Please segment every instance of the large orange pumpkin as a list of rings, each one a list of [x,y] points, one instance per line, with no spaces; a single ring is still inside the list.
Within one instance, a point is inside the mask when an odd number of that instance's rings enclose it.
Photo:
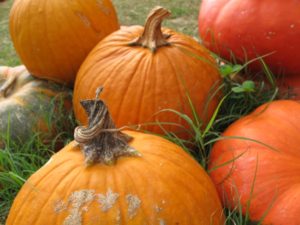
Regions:
[[[300,2],[296,0],[287,0],[283,1],[277,0],[202,0],[199,15],[199,32],[205,46],[228,60],[232,60],[232,57],[243,63],[255,58],[268,54],[264,59],[267,64],[274,73],[299,76],[300,70],[299,60],[300,56]],[[261,70],[262,68],[259,61],[250,65],[252,69]]]
[[[35,76],[69,84],[73,84],[77,72],[83,60],[94,46],[105,36],[119,28],[117,17],[113,6],[110,0],[74,0],[70,1],[56,0],[46,1],[48,0],[15,0],[10,12],[10,34],[15,48],[22,61],[29,71]]]
[[[117,126],[134,125],[142,125],[159,121],[166,131],[181,133],[185,132],[183,119],[173,113],[159,111],[166,109],[172,109],[188,115],[192,119],[193,112],[189,103],[188,94],[195,107],[195,111],[204,122],[209,119],[218,103],[218,98],[212,98],[213,92],[220,83],[220,75],[216,63],[207,50],[190,37],[166,28],[161,28],[162,19],[169,15],[168,11],[158,6],[149,15],[145,27],[139,26],[124,27],[108,36],[95,47],[88,56],[79,70],[75,84],[73,103],[76,118],[83,124],[87,124],[87,118],[79,103],[80,99],[91,98],[98,86],[104,86],[104,91],[102,97],[109,106],[112,116]],[[148,125],[141,128],[160,133],[164,133],[159,125],[153,126]],[[167,125],[163,123],[172,123],[177,125]]]
[[[157,224],[204,225],[224,225],[221,205],[215,189],[209,177],[199,164],[179,147],[160,137],[131,131],[122,132],[114,127],[104,103],[100,100],[85,100],[83,105],[89,114],[89,128],[81,127],[75,128],[75,140],[53,156],[47,164],[28,179],[15,199],[10,211],[7,221],[7,225],[43,225],[47,224],[56,225],[85,225],[89,224],[98,225],[112,225],[121,224],[128,225]]]
[[[71,122],[70,120],[66,120],[64,115],[69,115],[71,107],[71,90],[63,86],[56,83],[35,78],[29,73],[23,65],[14,67],[0,66],[0,145],[2,148],[6,141],[16,144],[23,144],[31,138],[38,135],[43,142],[48,142],[61,131],[70,126]]]
[[[239,120],[230,126],[223,134],[224,139],[216,143],[213,147],[210,157],[209,169],[213,171],[209,174],[217,186],[219,194],[223,199],[224,204],[228,207],[235,208],[241,203],[244,215],[248,210],[251,219],[257,221],[264,218],[263,224],[282,225],[296,225],[300,224],[300,219],[299,215],[300,207],[300,153],[299,148],[300,132],[300,103],[292,100],[279,100],[261,106],[251,114]]]

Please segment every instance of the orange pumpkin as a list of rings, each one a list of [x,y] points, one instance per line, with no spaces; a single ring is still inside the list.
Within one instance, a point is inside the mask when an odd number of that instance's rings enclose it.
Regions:
[[[287,0],[283,1],[275,0],[213,0],[202,0],[199,13],[199,33],[203,41],[203,44],[220,56],[232,61],[234,56],[235,61],[242,63],[246,63],[260,56],[265,56],[263,59],[271,70],[276,74],[285,74],[286,77],[291,75],[298,76],[300,72],[300,65],[298,61],[300,54],[300,44],[299,40],[300,32],[300,15],[299,10],[300,6],[300,2],[296,0]],[[258,59],[256,63],[250,63],[249,67],[256,71],[262,71],[262,65]]]
[[[266,214],[262,224],[283,225],[296,225],[300,224],[299,212],[300,210],[300,153],[299,148],[300,132],[300,103],[292,100],[279,100],[261,106],[249,115],[239,120],[230,126],[223,134],[224,139],[216,143],[213,148],[210,157],[209,169],[213,171],[209,174],[217,186],[219,194],[223,199],[223,202],[227,207],[234,208],[241,204],[244,214],[249,210],[250,218],[255,221],[261,220]]]
[[[51,137],[55,135],[63,129],[67,129],[70,125],[70,121],[66,120],[61,114],[69,114],[71,110],[71,90],[56,83],[35,78],[29,73],[23,65],[14,67],[0,66],[0,146],[2,147],[8,139],[11,143],[18,144],[23,144],[33,136],[38,134],[43,142],[48,142],[52,139]],[[57,128],[58,122],[60,129]]]
[[[76,74],[83,60],[94,46],[105,36],[119,28],[117,17],[113,6],[110,0],[75,0],[71,1],[53,0],[49,1],[45,0],[15,0],[10,12],[10,32],[13,44],[18,54],[30,73],[37,77],[44,78],[73,85]]]
[[[75,84],[73,101],[76,118],[83,124],[87,124],[87,118],[79,103],[80,99],[91,98],[99,85],[104,87],[102,98],[109,106],[112,116],[118,127],[129,125],[143,125],[142,129],[158,133],[163,133],[162,126],[165,130],[186,136],[186,130],[187,126],[182,119],[174,113],[161,111],[165,109],[172,109],[188,115],[191,119],[194,115],[187,96],[189,96],[195,107],[195,111],[203,121],[208,121],[218,103],[218,98],[212,98],[213,89],[218,87],[221,78],[216,63],[207,50],[190,37],[166,28],[161,28],[162,19],[171,14],[166,10],[158,6],[149,15],[145,27],[139,26],[124,27],[108,36],[93,49],[86,59],[78,72]],[[160,122],[161,126],[156,125],[150,126],[154,122]]]
[[[82,225],[89,224],[98,225],[102,224],[109,225],[122,224],[127,225],[156,224],[207,225],[224,225],[221,205],[214,186],[206,173],[197,162],[193,159],[178,146],[160,137],[131,131],[120,132],[120,130],[115,128],[105,105],[102,100],[84,100],[82,104],[89,115],[89,127],[79,127],[75,129],[75,140],[66,146],[52,157],[49,162],[29,178],[15,199],[10,211],[7,221],[7,225],[17,224],[22,225],[43,225],[47,224],[56,225]]]

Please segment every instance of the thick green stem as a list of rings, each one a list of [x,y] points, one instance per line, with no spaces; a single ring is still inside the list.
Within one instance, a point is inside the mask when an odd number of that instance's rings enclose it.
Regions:
[[[127,144],[133,138],[121,132],[120,129],[117,129],[114,124],[107,108],[107,107],[102,100],[98,99],[99,95],[103,88],[99,88],[96,93],[96,98],[92,100],[87,100],[81,101],[81,104],[85,110],[88,115],[89,119],[89,123],[88,127],[79,126],[75,128],[74,137],[75,141],[80,144],[85,157],[85,161],[87,165],[90,165],[98,162],[110,165],[111,164],[115,163],[118,158],[122,156],[139,156],[139,153],[134,149]]]
[[[169,11],[161,7],[155,7],[150,13],[147,18],[142,36],[138,37],[137,39],[130,43],[130,45],[135,46],[141,46],[149,49],[154,52],[160,47],[170,45],[170,44],[167,40],[169,36],[163,34],[161,28],[161,24],[163,20],[164,19],[170,15]]]

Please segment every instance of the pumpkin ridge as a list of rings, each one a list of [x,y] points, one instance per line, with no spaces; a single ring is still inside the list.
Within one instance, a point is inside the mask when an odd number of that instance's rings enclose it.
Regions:
[[[130,172],[126,172],[126,180],[131,180],[130,184],[134,187],[130,189],[132,193],[125,193],[124,191],[124,197],[129,195],[133,195],[138,197],[140,201],[141,201],[139,207],[135,210],[137,211],[136,214],[142,213],[142,215],[147,215],[146,218],[151,218],[147,212],[149,212],[144,208],[146,207],[143,201],[144,200],[139,197],[142,196],[139,190],[139,186],[135,179],[132,176]],[[135,171],[135,174],[139,174],[140,170],[139,169],[135,170],[131,170],[132,167],[128,166],[126,166],[124,170],[125,173],[126,169],[128,170]],[[128,208],[124,218],[133,216],[132,220],[136,215],[132,214],[130,216],[130,212],[128,212]],[[138,176],[139,178],[143,178],[143,176]],[[138,212],[139,211],[141,212]]]
[[[145,180],[149,182],[146,183],[151,183],[151,180],[143,177],[146,177],[142,175],[146,170],[147,166],[149,169],[147,170],[151,172],[151,174],[155,173],[160,179],[158,180],[162,180],[166,181],[169,179],[174,179],[172,180],[177,182],[176,183],[176,184],[180,184],[180,186],[183,190],[184,193],[190,193],[191,189],[193,189],[194,188],[188,186],[188,184],[181,180],[183,179],[178,179],[176,180],[176,174],[172,173],[172,177],[171,175],[170,177],[171,173],[165,174],[160,172],[158,168],[151,168],[151,164],[146,160],[144,158],[145,166],[146,167],[143,171],[143,172],[137,169],[133,169],[132,171],[136,171],[135,174],[136,174],[140,173],[141,175],[137,177],[141,177]],[[166,162],[160,162],[163,164],[167,164],[171,162],[172,166],[170,165],[172,168],[174,164],[175,165],[176,165],[177,172],[178,171],[182,172],[190,178],[189,180],[193,180],[194,182],[199,183],[199,179],[197,179],[190,173],[189,173],[180,167],[180,165],[175,163],[175,162],[170,160],[166,160]],[[188,203],[184,194],[181,194],[177,193],[177,195],[176,202],[181,204],[182,208],[187,208],[188,210]],[[176,190],[175,184],[170,185],[170,183],[168,182],[160,182],[160,186],[160,190],[164,190],[165,193],[168,190]],[[168,201],[169,200],[164,198],[160,200],[167,203]],[[189,225],[198,225],[200,224],[189,223]],[[190,211],[190,215],[188,216],[191,216],[194,212]],[[198,198],[202,197],[201,195],[197,195]],[[202,186],[203,190],[206,188]],[[199,193],[203,193],[200,191],[199,189]],[[197,213],[194,213],[195,215],[197,216]],[[163,215],[162,218],[162,222],[163,220]],[[143,155],[145,154],[143,151]],[[132,174],[128,174],[129,176]],[[164,179],[167,177],[168,179]],[[136,179],[132,179],[133,181]],[[141,183],[145,183],[147,182],[143,182]],[[141,204],[142,208],[143,204]]]
[[[147,80],[152,82],[154,87],[151,92],[154,93],[156,98],[152,101],[154,106],[153,111],[152,109],[152,114],[146,113],[149,117],[145,117],[145,113],[141,114],[138,114],[137,121],[145,121],[145,124],[141,124],[142,126],[145,125],[147,126],[147,123],[150,123],[154,128],[154,130],[158,130],[157,129],[161,130],[160,125],[160,123],[164,123],[166,121],[159,121],[158,118],[161,110],[166,109],[161,107],[159,103],[160,103],[162,98],[155,94],[160,87],[159,85],[155,85],[155,79],[156,80],[161,79],[162,81],[160,82],[156,82],[157,83],[166,84],[166,82],[163,82],[166,77],[164,74],[162,74],[152,73],[153,70],[157,70],[159,66],[158,65],[157,61],[152,61],[152,68],[155,68],[150,70],[152,72],[147,73],[148,77],[152,78]],[[148,96],[144,94],[143,99],[149,98]],[[166,100],[168,95],[164,95],[165,102],[169,100]],[[145,91],[150,92],[151,90],[146,89],[142,89]],[[142,104],[140,104],[139,109],[142,109]],[[148,102],[149,104],[149,101],[142,100],[144,101],[142,102]],[[157,57],[159,57],[158,54]],[[164,124],[161,125],[164,126]]]
[[[103,70],[112,67],[110,74],[115,74],[115,72],[124,66],[123,60],[116,61],[118,58],[115,61],[115,63],[106,64],[100,65],[102,66],[98,68],[100,74],[102,73],[101,69]],[[88,71],[85,71],[85,75],[80,77],[78,78],[80,79],[76,79],[75,86],[75,90],[77,86],[82,80],[83,80],[87,81],[86,85],[89,86],[96,80],[98,76],[96,74],[98,73],[95,73],[94,77],[91,78],[93,79],[85,79],[88,73]],[[111,82],[115,82],[117,78],[121,80],[122,79],[123,79],[121,75],[117,76],[108,75],[105,78],[101,84],[104,88],[107,86],[106,84]],[[131,78],[129,82],[133,79],[136,74],[135,70],[133,70],[133,74],[127,75],[127,77]],[[110,89],[106,89],[105,92],[107,93],[111,93],[108,95],[114,95],[115,91],[116,90],[110,91]],[[76,92],[75,101],[80,100],[81,93],[77,93]],[[135,68],[139,66],[140,60],[134,60],[134,58],[131,60],[134,62],[138,61],[139,62],[134,65]],[[118,116],[112,115],[115,122],[118,123],[119,120]],[[119,106],[117,111],[120,111],[122,107],[122,101],[121,103],[120,101]],[[94,65],[90,65],[89,69],[87,70],[92,70],[96,67]],[[140,58],[140,56],[138,55],[133,54],[135,58]],[[126,100],[126,93],[122,97],[122,99]],[[101,54],[103,54],[102,49],[100,48],[95,50],[99,51],[98,50],[102,52]],[[126,56],[126,52],[125,50],[123,51]],[[108,52],[108,56],[112,53]],[[128,89],[125,87],[123,88],[126,88],[126,92],[127,92]],[[124,62],[127,63],[127,61]],[[113,107],[117,107],[115,106],[114,106]]]
[[[125,221],[124,215],[126,215],[126,210],[125,212],[126,206],[125,199],[122,197],[126,195],[125,194],[124,187],[122,187],[123,182],[123,178],[124,178],[126,173],[123,165],[122,170],[114,169],[109,168],[110,172],[110,176],[106,176],[110,178],[106,186],[107,189],[111,189],[113,192],[117,192],[119,195],[118,201],[116,201],[113,207],[116,208],[114,207],[118,208],[119,212],[119,218],[118,222],[123,225],[123,221]],[[109,183],[113,188],[111,188],[108,184]],[[118,164],[115,165],[118,166]]]
[[[168,61],[171,69],[172,69],[174,77],[174,80],[176,80],[177,85],[173,85],[175,90],[175,86],[178,90],[179,98],[180,96],[180,101],[178,101],[179,106],[183,107],[182,103],[187,102],[183,100],[187,100],[185,95],[185,98],[182,94],[188,91],[185,84],[185,80],[184,76],[180,67],[180,65],[178,68],[176,64],[175,66],[173,62],[170,58],[169,54],[167,52],[163,52],[162,50],[161,54],[163,54]],[[182,79],[182,83],[179,79],[179,75]],[[184,92],[181,91],[183,88]],[[181,70],[179,72],[178,74],[178,70]],[[182,113],[182,111],[179,112]]]
[[[66,192],[68,192],[72,193],[73,192],[68,190],[73,190],[72,188],[74,184],[76,184],[77,181],[81,179],[80,173],[81,174],[82,174],[83,168],[78,168],[77,171],[78,169],[76,176],[73,176],[73,178],[69,184],[68,183],[68,188]],[[53,196],[55,196],[56,192],[52,192],[47,198],[47,199],[39,209],[41,211],[50,204],[54,206],[54,202],[48,202],[53,199]],[[59,181],[57,186],[59,187],[60,184],[66,184],[62,181],[64,181],[64,177],[69,178],[69,180],[71,176],[70,175],[62,177],[62,180]],[[39,224],[39,220],[42,219],[43,214],[41,213],[37,215],[39,216],[33,221],[37,221],[35,223]],[[73,173],[77,170],[70,170],[71,172],[69,173]]]
[[[38,186],[43,180],[47,178],[47,175],[50,175],[48,174],[52,172],[50,171],[47,172],[46,176],[41,177],[41,179],[35,180],[34,183],[30,184],[27,180],[24,185],[28,185],[33,186],[30,189],[30,191],[26,190],[27,192],[27,194],[23,199],[21,206],[20,204],[17,210],[19,211],[23,209],[26,205],[27,199],[30,197],[31,193],[36,191],[36,187],[34,186]],[[60,166],[67,162],[68,161],[72,161],[71,159],[67,159],[66,161],[61,162],[61,164],[57,165],[56,166],[54,169],[55,170]],[[18,219],[18,217],[22,216],[20,213],[19,215],[14,217],[14,219],[11,224],[14,224],[16,219],[17,221]],[[64,176],[61,181],[56,182],[59,184],[57,185],[64,183],[62,182],[64,178],[71,178],[67,176]],[[70,168],[71,174],[73,170]],[[51,193],[51,195],[54,195],[56,193]],[[57,154],[59,154],[58,152]],[[27,188],[28,190],[28,187]]]
[[[176,161],[173,159],[174,160],[170,160],[166,159],[164,163],[163,161],[162,164],[166,163],[167,162],[168,164],[172,164],[172,165],[176,166],[177,169],[184,173],[185,173],[186,176],[191,178],[193,180],[198,182],[199,178],[196,178],[198,177],[193,175],[195,174],[192,174],[186,171],[182,168],[182,164],[178,163],[175,162],[177,161],[179,161],[177,158]],[[195,163],[193,164],[198,163],[195,160],[190,160],[191,162],[189,163]],[[155,157],[160,158],[161,156],[162,155],[156,154],[155,155]],[[178,157],[179,159],[181,155],[182,157],[182,153],[178,153]],[[177,153],[173,151],[172,154],[176,154]],[[152,157],[154,154],[151,154]],[[206,176],[208,176],[207,173]]]
[[[136,111],[137,119],[136,121],[141,121],[141,117],[143,117],[144,113],[142,113],[144,108],[143,105],[146,101],[144,99],[149,97],[145,94],[145,91],[150,92],[154,91],[152,90],[154,89],[149,89],[149,85],[150,86],[148,83],[148,88],[144,88],[147,87],[146,83],[151,82],[152,85],[153,81],[153,78],[155,78],[155,74],[150,73],[151,69],[151,66],[148,65],[153,63],[152,62],[152,61],[147,55],[140,59],[140,64],[142,69],[138,69],[134,71],[142,71],[136,77],[140,76],[139,79],[143,80],[140,84],[140,91],[138,92],[140,96],[137,95],[136,97],[140,98],[140,103],[138,108],[137,106],[137,113]],[[138,122],[134,123],[137,125]],[[151,79],[148,78],[151,77]]]
[[[76,185],[81,178],[81,174],[82,175],[85,168],[83,167],[77,167],[76,169],[76,164],[72,163],[71,164],[69,163],[72,167],[71,169],[69,165],[68,170],[64,173],[69,175],[67,176],[61,176],[60,179],[57,179],[58,183],[59,184],[54,186],[56,186],[56,190],[59,190],[59,186],[62,184],[65,185],[67,187],[66,192],[71,193],[74,191],[73,186]],[[49,171],[50,174],[52,170],[58,170],[59,168],[60,165],[64,166],[66,164],[70,161],[71,163],[72,161],[71,157],[70,159],[63,160],[59,165],[59,166],[57,165]],[[42,209],[47,206],[47,204],[49,199],[53,199],[52,196],[57,193],[53,192],[51,192],[49,197],[47,197],[48,200],[46,201],[44,205],[41,209]],[[67,178],[70,180],[68,184],[66,185],[64,179]],[[60,153],[60,152],[56,154],[57,159]],[[49,204],[55,205],[53,203],[53,202]],[[76,171],[76,175],[71,175],[73,174],[71,173],[75,174]],[[79,151],[79,149],[76,150]],[[41,181],[38,182],[41,183]]]
[[[123,107],[124,108],[126,109],[127,108],[122,105],[127,104],[126,102],[128,99],[128,94],[131,89],[130,88],[126,88],[126,89],[123,93],[123,97],[121,99],[119,103],[119,106],[117,111],[122,111]],[[130,85],[134,80],[135,79],[139,78],[140,74],[138,69],[134,69],[132,74],[129,74],[126,76],[130,78],[130,80],[127,84],[127,87],[130,87]],[[139,68],[143,63],[144,57],[141,58],[139,54],[144,55],[143,53],[140,53],[135,55],[138,55],[135,57],[139,58],[138,60],[134,60],[135,64],[134,68]],[[119,123],[120,118],[119,117],[120,114],[119,113],[115,119],[116,123]],[[140,97],[136,95],[135,95],[135,97]],[[135,125],[137,125],[136,123]]]
[[[161,158],[164,160],[164,164],[166,161],[168,164],[171,163],[177,167],[175,168],[177,168],[183,172],[184,168],[183,170],[182,164],[178,164],[175,162],[179,162],[181,158],[185,155],[188,156],[186,155],[190,156],[189,154],[181,149],[178,148],[181,148],[173,143],[172,144],[172,145],[176,146],[176,150],[173,148],[171,152],[172,157],[173,156],[176,156],[176,161],[173,157],[172,159],[168,157],[164,158],[160,157],[164,155],[164,153],[162,152],[158,152],[147,149],[143,149],[142,154],[143,152],[143,155],[149,155],[150,157]],[[194,164],[192,165],[198,166],[198,163],[194,158],[190,157],[189,160],[191,162],[187,163],[189,165]],[[196,181],[200,179],[193,175],[195,174],[193,174],[186,171],[185,170],[186,175],[190,177]],[[134,136],[133,147],[135,147],[134,143],[135,141],[139,141],[139,136],[138,136],[135,134]],[[155,138],[160,139],[161,139],[162,142],[168,143],[169,142],[161,137],[158,136]],[[132,131],[126,131],[127,134],[131,136]],[[145,161],[147,162],[150,160],[149,159]],[[203,172],[204,170],[201,166],[202,170]],[[206,175],[207,177],[208,175],[205,171]],[[141,157],[144,158],[143,156]],[[155,161],[157,160],[152,160]]]
[[[45,0],[43,3],[42,0],[40,4],[44,3],[45,4],[41,7],[47,12],[44,12],[43,22],[42,23],[44,27],[45,31],[44,35],[46,40],[49,40],[49,33],[50,35],[49,27],[46,21],[47,21],[48,13],[47,11],[50,11],[51,13],[51,4],[46,4],[51,1],[48,0]],[[61,71],[61,67],[57,62],[56,57],[53,55],[55,54],[54,51],[48,51],[47,53],[47,57],[49,57],[49,61],[51,61],[54,63],[54,67],[58,68],[59,71]],[[51,46],[51,50],[53,46],[53,42],[47,43],[47,44]],[[45,75],[44,76],[44,78],[48,80],[49,79],[48,75],[49,74]],[[38,76],[42,76],[44,75],[43,74],[37,74]],[[45,62],[42,64],[45,65]],[[65,20],[64,20],[65,22],[67,21]],[[39,71],[41,69],[40,67]],[[57,22],[56,18],[55,19]],[[51,80],[51,75],[50,78]]]
[[[141,171],[137,169],[132,170],[132,166],[130,170],[135,171],[135,176],[139,177],[139,178],[147,181],[147,183],[151,183],[151,180],[148,179],[144,176],[142,175],[146,172],[144,171],[150,171],[152,175],[153,173],[158,174],[153,168],[149,167],[148,164],[147,160],[145,160],[145,169],[142,171]],[[139,199],[141,200],[141,204],[139,208],[143,213],[145,215],[147,215],[147,210],[145,209],[146,205],[144,204],[143,199]],[[130,173],[127,173],[127,177],[131,177],[129,178],[133,181],[130,183],[136,184],[133,186],[138,187],[139,187],[139,184],[135,183],[136,179],[132,177]],[[138,188],[134,188],[134,191],[137,193],[131,193],[134,194],[137,196],[141,196],[140,192],[138,192],[136,191],[140,189]],[[163,182],[164,186],[169,186],[167,182]],[[164,175],[160,175],[157,177],[161,177]],[[147,216],[147,218],[152,218],[148,216]],[[168,189],[171,190],[172,190],[172,188]],[[153,209],[154,209],[154,204],[153,207],[152,205]],[[154,192],[157,193],[157,191]],[[141,182],[144,183],[146,182]],[[180,202],[182,201],[177,201]],[[151,221],[146,221],[149,222]],[[161,187],[160,189],[162,189]],[[162,182],[161,183],[162,185]]]

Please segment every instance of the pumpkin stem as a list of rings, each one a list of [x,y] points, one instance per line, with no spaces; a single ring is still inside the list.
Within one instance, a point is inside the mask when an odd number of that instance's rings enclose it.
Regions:
[[[76,127],[74,133],[74,137],[75,141],[79,143],[84,154],[85,158],[85,162],[87,165],[91,165],[97,162],[102,163],[109,165],[115,163],[118,158],[122,156],[139,156],[140,154],[134,149],[127,144],[133,138],[128,135],[123,133],[115,127],[107,107],[102,100],[98,99],[101,92],[103,88],[101,87],[97,89],[95,99],[89,100],[84,100],[80,102],[83,107],[88,115],[89,120],[88,127],[80,126]]]
[[[17,74],[11,74],[7,80],[5,80],[5,81],[0,88],[0,97],[2,97],[6,98],[8,94],[7,94],[10,89],[13,88],[16,83],[18,77]]]
[[[152,52],[156,51],[158,47],[171,45],[170,44],[167,40],[170,36],[171,35],[165,35],[162,33],[161,26],[162,21],[171,14],[169,11],[159,6],[157,6],[150,12],[146,20],[143,33],[142,36],[139,37],[130,43],[128,43],[132,46],[141,46],[147,48],[149,48]]]

